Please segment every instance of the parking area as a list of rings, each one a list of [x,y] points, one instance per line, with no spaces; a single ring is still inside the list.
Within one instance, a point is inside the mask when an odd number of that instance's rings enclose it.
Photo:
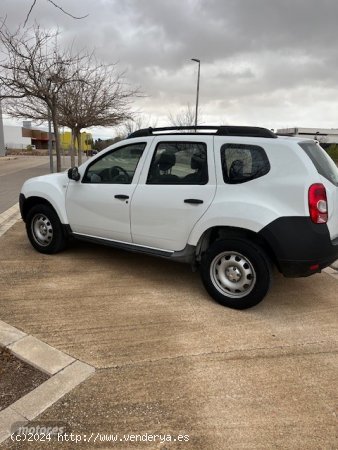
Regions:
[[[286,279],[276,274],[271,292],[265,300],[256,307],[245,311],[234,311],[216,304],[206,293],[197,274],[187,266],[163,260],[77,242],[62,253],[52,256],[43,255],[34,251],[26,239],[23,222],[19,222],[0,239],[0,319],[76,358],[96,367],[95,374],[43,413],[39,420],[64,420],[75,433],[117,433],[189,435],[188,442],[154,443],[114,443],[115,448],[182,448],[187,449],[266,448],[333,449],[338,447],[337,430],[337,369],[338,363],[337,280],[325,273],[302,279]],[[72,443],[32,443],[32,448],[74,448]],[[7,441],[3,448],[30,448],[27,442],[20,445]],[[83,441],[76,448],[94,448]]]

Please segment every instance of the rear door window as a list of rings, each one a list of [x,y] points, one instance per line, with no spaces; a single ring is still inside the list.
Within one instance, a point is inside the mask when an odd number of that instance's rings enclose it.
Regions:
[[[269,172],[270,168],[270,164],[267,156],[263,148],[259,146],[246,144],[235,144],[231,143],[222,145],[221,150],[221,158],[224,183],[233,184],[237,184],[246,182],[261,177]]]
[[[147,184],[156,184],[160,185],[164,184],[175,185],[202,185],[208,183],[207,148],[206,144],[201,142],[182,142],[171,141],[167,142],[160,142],[157,146],[151,164],[147,180]]]
[[[336,186],[338,186],[338,169],[335,163],[320,145],[313,142],[302,142],[298,144],[304,150],[313,163],[317,170],[319,174],[328,180]]]

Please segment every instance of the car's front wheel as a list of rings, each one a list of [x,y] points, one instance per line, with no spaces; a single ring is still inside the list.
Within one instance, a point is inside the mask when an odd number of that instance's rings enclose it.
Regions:
[[[60,220],[54,210],[46,204],[39,204],[31,208],[28,213],[26,220],[26,231],[32,246],[41,253],[50,254],[56,253],[60,251],[65,247],[66,241]]]
[[[227,239],[216,241],[205,253],[202,258],[201,265],[201,275],[205,288],[212,297],[222,305],[237,309],[245,309],[253,306],[257,304],[264,298],[268,291],[271,283],[272,277],[271,265],[269,259],[264,251],[257,245],[244,239]]]

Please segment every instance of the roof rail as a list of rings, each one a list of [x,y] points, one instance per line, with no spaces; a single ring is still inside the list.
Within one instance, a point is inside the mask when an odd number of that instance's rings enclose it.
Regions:
[[[208,126],[187,126],[167,127],[153,128],[151,127],[143,129],[138,130],[130,134],[128,138],[144,137],[148,136],[152,136],[157,134],[170,134],[166,132],[174,132],[187,131],[189,130],[192,134],[198,132],[203,132],[215,130],[215,132],[210,134],[226,136],[241,136],[252,137],[273,138],[277,138],[277,135],[268,129],[266,128],[246,126]]]

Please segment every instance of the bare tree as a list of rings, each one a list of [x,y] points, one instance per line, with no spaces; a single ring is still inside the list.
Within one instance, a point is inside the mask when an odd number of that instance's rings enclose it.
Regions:
[[[57,171],[61,171],[61,161],[59,137],[59,115],[58,110],[61,90],[68,84],[80,78],[78,69],[83,56],[72,54],[71,49],[60,50],[57,44],[58,31],[45,31],[36,26],[28,30],[23,31],[19,29],[12,34],[4,24],[0,28],[0,42],[2,46],[2,53],[0,61],[0,81],[2,88],[0,99],[19,99],[28,98],[34,107],[36,102],[39,109],[43,103],[49,109],[54,127],[57,162]]]
[[[188,104],[185,108],[181,109],[178,113],[175,114],[169,113],[168,118],[169,121],[172,126],[194,126],[195,122],[195,113],[192,107]]]
[[[75,149],[78,148],[78,164],[82,164],[81,139],[81,129],[96,126],[114,126],[126,120],[132,120],[131,103],[134,97],[140,94],[138,89],[133,89],[125,82],[123,73],[117,72],[115,65],[106,65],[98,63],[92,55],[84,55],[79,58],[69,67],[65,69],[65,77],[68,81],[61,86],[58,94],[56,111],[58,124],[70,128],[72,133],[71,164],[75,166]],[[37,97],[33,102],[29,96],[23,99],[8,99],[6,103],[6,113],[15,118],[29,117],[37,122],[47,120],[47,110],[45,106],[45,101]],[[71,77],[75,73],[77,77]]]
[[[86,59],[81,60],[77,70],[78,74],[80,75],[78,79],[66,84],[63,88],[59,104],[59,123],[72,129],[73,143],[77,140],[78,156],[78,163],[81,164],[81,129],[96,126],[114,126],[124,121],[132,118],[131,103],[135,96],[139,95],[138,89],[133,89],[125,82],[124,73],[117,72],[116,65],[106,65],[97,63],[93,55],[87,55]]]
[[[31,120],[40,125],[48,120],[48,110],[46,106],[45,102],[37,98],[33,100],[29,97],[22,98],[5,98],[4,109],[6,114],[14,118]]]
[[[88,14],[84,16],[76,16],[67,11],[60,6],[59,4],[52,0],[47,0],[47,2],[53,5],[53,6],[61,11],[66,15],[70,16],[71,18],[79,20],[88,17]],[[35,8],[37,1],[38,0],[33,0],[30,7],[25,19],[24,26],[25,27],[34,8]]]
[[[0,156],[4,156],[6,152],[5,148],[4,133],[3,123],[2,114],[2,109],[1,100],[0,102]]]
[[[140,129],[152,127],[153,128],[157,126],[157,122],[152,119],[151,116],[137,115],[137,116],[127,120],[121,126],[119,132],[122,137],[126,137],[128,136],[135,131]]]

